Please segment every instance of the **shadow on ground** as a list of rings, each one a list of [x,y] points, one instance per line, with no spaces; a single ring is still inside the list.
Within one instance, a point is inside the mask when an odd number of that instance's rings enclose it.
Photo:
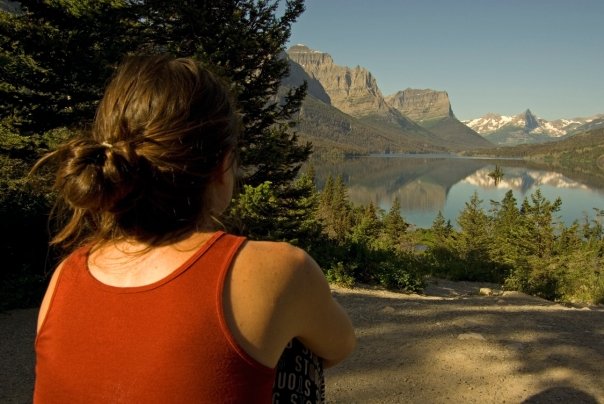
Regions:
[[[352,316],[358,338],[358,348],[351,358],[327,373],[327,393],[329,402],[356,403],[439,402],[478,402],[482,403],[519,402],[537,403],[556,396],[573,398],[554,402],[604,402],[604,368],[604,311],[600,308],[573,309],[518,293],[496,296],[458,295],[454,297],[434,297],[396,294],[385,292],[335,290],[334,295]]]

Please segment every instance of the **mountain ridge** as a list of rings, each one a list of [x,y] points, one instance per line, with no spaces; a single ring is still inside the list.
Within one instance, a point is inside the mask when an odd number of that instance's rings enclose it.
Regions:
[[[440,91],[428,89],[416,89],[408,88],[386,97],[387,102],[406,116],[419,123],[426,120],[450,117],[455,117],[446,91]]]
[[[447,151],[443,148],[435,145],[427,146],[422,139],[417,139],[417,136],[411,136],[395,126],[371,124],[365,121],[369,118],[361,119],[348,114],[338,109],[331,104],[331,99],[318,81],[306,73],[302,67],[289,59],[290,69],[289,74],[281,81],[280,97],[284,96],[289,88],[296,87],[305,82],[308,83],[307,94],[298,113],[296,130],[301,139],[311,141],[315,149],[329,154],[336,153],[346,153],[357,154],[393,152],[398,153],[417,151]]]
[[[541,143],[559,140],[579,132],[604,126],[604,114],[597,115],[585,118],[561,119],[550,121],[540,118],[527,109],[523,112],[512,116],[501,115],[494,113],[489,113],[474,119],[462,122],[493,143],[500,146],[512,146],[523,144]]]
[[[408,136],[419,142],[424,141],[431,143],[438,140],[434,135],[403,115],[387,103],[377,84],[375,77],[365,68],[358,66],[352,68],[335,64],[332,57],[327,53],[311,49],[304,45],[294,45],[287,52],[290,60],[298,64],[310,78],[319,82],[329,97],[332,106],[353,117],[364,121],[370,125],[393,130],[400,130]]]
[[[451,149],[462,149],[470,146],[471,148],[492,147],[492,143],[486,140],[476,132],[459,121],[454,114],[447,92],[429,89],[414,89],[408,88],[386,97],[386,101],[404,115],[415,121],[421,126],[436,134],[439,138],[447,143]]]
[[[328,105],[336,108],[349,116],[383,134],[387,133],[395,143],[404,144],[405,148],[414,145],[415,150],[450,151],[492,146],[492,144],[462,124],[455,118],[446,92],[440,92],[432,90],[416,90],[408,89],[394,95],[390,100],[382,94],[372,73],[363,67],[357,66],[353,68],[335,64],[331,55],[299,44],[289,48],[287,52],[291,66],[290,75],[286,83],[309,81],[309,95],[320,100],[316,88],[311,89],[310,83],[319,83],[329,99]],[[415,120],[406,115],[412,110]],[[396,144],[394,149],[390,148],[384,150],[398,151]],[[300,69],[304,72],[307,79],[300,74]],[[401,99],[400,93],[406,96]],[[314,103],[315,111],[318,105]]]

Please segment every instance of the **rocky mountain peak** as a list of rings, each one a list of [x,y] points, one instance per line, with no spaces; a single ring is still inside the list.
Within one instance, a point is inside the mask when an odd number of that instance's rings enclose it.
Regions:
[[[374,77],[367,69],[357,66],[353,68],[336,65],[329,54],[312,49],[304,45],[294,45],[287,52],[290,59],[301,66],[310,77],[319,81],[329,96],[332,105],[344,112],[354,116],[362,116],[375,113],[380,114],[388,114],[390,108],[386,103]]]
[[[298,44],[289,48],[287,51],[288,56],[294,61],[303,67],[305,70],[310,69],[316,69],[322,66],[330,65],[334,64],[332,57],[328,54],[320,51],[314,50],[303,44]]]
[[[331,101],[328,94],[326,93],[324,88],[318,80],[308,75],[302,66],[301,66],[290,59],[288,61],[289,67],[289,71],[288,75],[282,78],[281,84],[287,88],[298,87],[305,82],[307,83],[307,94],[331,106]]]
[[[530,109],[527,109],[524,114],[525,127],[525,131],[529,132],[539,127],[540,125],[537,117],[531,113]]]
[[[414,89],[408,88],[393,95],[386,97],[386,101],[393,107],[399,111],[404,115],[417,122],[446,118],[449,117],[454,118],[454,116],[448,95],[446,91],[437,91],[429,89]]]

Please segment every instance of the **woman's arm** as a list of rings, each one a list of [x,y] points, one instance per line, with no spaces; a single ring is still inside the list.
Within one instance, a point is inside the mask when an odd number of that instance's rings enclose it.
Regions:
[[[60,274],[62,269],[63,263],[61,263],[56,269],[53,274],[50,281],[41,304],[38,316],[37,325],[37,332],[39,332],[43,324],[45,319],[53,297]]]
[[[329,286],[318,264],[306,253],[298,249],[296,260],[299,267],[295,274],[294,285],[295,292],[297,296],[295,310],[297,315],[291,319],[295,323],[296,337],[310,349],[323,359],[325,367],[333,366],[348,356],[357,344],[352,324],[344,309],[333,299]]]
[[[269,367],[275,366],[286,345],[291,339],[296,337],[317,355],[324,359],[325,366],[332,366],[346,357],[353,349],[356,342],[352,325],[346,313],[332,297],[329,286],[321,270],[315,261],[303,250],[285,243],[248,241],[238,255],[231,271],[227,276],[223,298],[226,321],[239,344],[253,357]]]

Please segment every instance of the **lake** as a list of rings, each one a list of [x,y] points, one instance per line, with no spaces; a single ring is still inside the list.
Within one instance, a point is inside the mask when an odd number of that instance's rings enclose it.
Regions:
[[[564,172],[559,169],[538,167],[522,160],[506,159],[463,158],[449,155],[412,155],[383,155],[354,158],[335,163],[313,162],[316,174],[317,185],[320,190],[328,176],[341,176],[348,186],[349,198],[354,204],[366,204],[371,201],[381,209],[389,210],[395,197],[401,201],[401,213],[407,222],[422,228],[430,228],[439,210],[455,227],[457,218],[475,191],[483,202],[482,207],[488,212],[491,200],[500,202],[508,190],[512,190],[519,205],[539,188],[545,198],[553,202],[559,196],[563,201],[557,218],[569,226],[575,220],[582,222],[587,213],[591,219],[595,218],[594,208],[604,209],[604,180],[601,173]],[[503,177],[498,184],[488,175],[498,165],[503,171]]]

